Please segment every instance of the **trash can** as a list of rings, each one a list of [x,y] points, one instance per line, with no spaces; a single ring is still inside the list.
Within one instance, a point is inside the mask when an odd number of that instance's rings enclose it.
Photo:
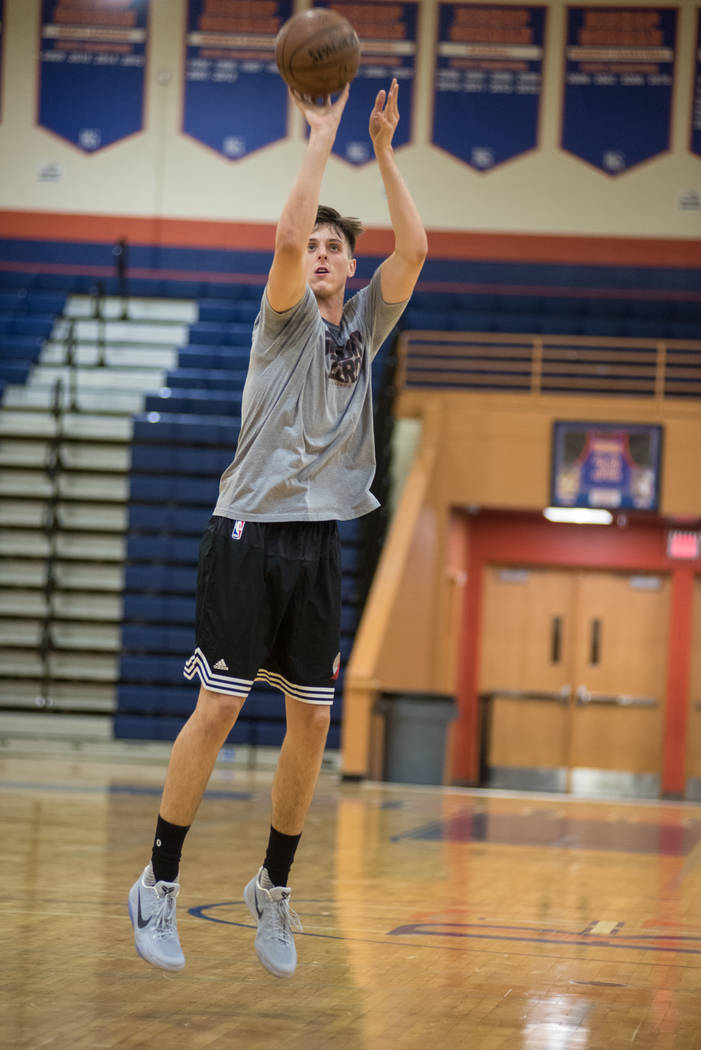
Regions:
[[[432,785],[443,783],[444,773],[447,725],[456,717],[457,707],[454,697],[446,694],[410,692],[382,693],[376,710],[384,719],[383,781]]]

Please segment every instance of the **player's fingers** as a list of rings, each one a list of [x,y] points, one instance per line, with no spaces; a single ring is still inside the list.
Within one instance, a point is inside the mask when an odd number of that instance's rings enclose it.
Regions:
[[[390,91],[388,103],[388,108],[390,108],[393,116],[398,117],[398,89],[399,87],[397,79],[393,79]]]
[[[377,94],[373,110],[373,114],[379,113],[382,109],[384,105],[385,101],[386,93],[384,89],[381,89]]]

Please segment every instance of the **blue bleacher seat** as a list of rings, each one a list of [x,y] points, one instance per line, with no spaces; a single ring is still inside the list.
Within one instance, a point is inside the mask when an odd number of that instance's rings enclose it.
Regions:
[[[668,338],[683,340],[697,340],[701,339],[701,317],[694,320],[690,318],[686,319],[671,320],[667,326],[667,334]]]
[[[246,376],[246,371],[231,371],[223,369],[188,368],[178,368],[168,372],[166,378],[166,385],[174,390],[183,390],[206,389],[223,392],[228,391],[242,391]]]
[[[668,337],[669,331],[669,322],[638,317],[630,317],[623,320],[622,334],[628,337],[646,339],[662,339]]]
[[[259,301],[246,299],[227,300],[223,299],[220,300],[200,300],[198,304],[200,322],[232,323],[247,324],[250,330],[259,311]]]
[[[189,390],[179,389],[172,391],[168,390],[168,396],[164,393],[146,395],[144,407],[147,413],[151,411],[175,413],[196,413],[200,415],[229,416],[237,419],[237,427],[240,415],[241,393],[237,391],[222,392],[196,389]]]
[[[542,297],[541,308],[543,315],[552,315],[570,317],[576,317],[581,314],[588,311],[589,304],[586,299],[581,296],[569,296],[545,295]]]
[[[190,343],[195,344],[201,344],[209,346],[220,346],[224,345],[241,346],[250,346],[251,338],[251,325],[246,323],[218,323],[198,321],[190,326]]]
[[[199,535],[177,536],[153,535],[138,535],[130,532],[127,537],[127,557],[131,562],[138,563],[143,562],[156,564],[160,563],[170,565],[196,565],[198,557],[199,545]]]
[[[186,567],[175,565],[138,565],[128,564],[125,568],[124,588],[125,592],[141,593],[151,591],[157,591],[165,593],[178,593],[191,595],[195,593],[197,576],[196,568],[190,566]]]
[[[590,336],[600,336],[604,337],[623,336],[623,318],[592,316],[584,316],[578,320],[577,330],[579,334]]]
[[[135,438],[144,443],[169,443],[191,446],[198,442],[205,445],[233,448],[238,435],[238,421],[232,418],[219,418],[199,415],[167,412],[159,408],[158,412],[139,414],[133,417],[133,433]],[[165,398],[160,404],[165,408],[168,403]]]
[[[556,315],[547,316],[543,315],[540,319],[540,329],[543,334],[552,335],[574,335],[580,330],[579,325],[579,320],[577,315],[564,315],[560,316]]]
[[[701,324],[701,298],[692,299],[672,299],[669,304],[671,316],[676,320],[695,321]]]
[[[169,475],[163,476],[143,475],[132,472],[130,480],[130,500],[135,504],[144,503],[157,504],[155,510],[160,511],[164,504],[175,502],[181,507],[188,507],[204,505],[211,506],[217,493],[210,478]]]
[[[213,475],[220,476],[233,458],[235,449],[233,443],[224,450],[199,447],[195,446],[190,448],[167,445],[145,445],[136,443],[132,445],[131,468],[133,473],[168,473]]]
[[[205,529],[211,515],[213,501],[211,493],[206,505],[194,507],[180,504],[173,505],[143,504],[133,503],[129,505],[129,529],[144,533],[166,534],[171,536],[200,535]]]
[[[178,364],[180,368],[225,369],[231,368],[235,370],[246,371],[248,367],[250,355],[250,339],[245,346],[221,348],[190,344],[179,349]]]
[[[30,369],[30,364],[27,362],[17,362],[12,360],[0,359],[0,378],[4,383],[21,384],[25,382],[28,376]]]

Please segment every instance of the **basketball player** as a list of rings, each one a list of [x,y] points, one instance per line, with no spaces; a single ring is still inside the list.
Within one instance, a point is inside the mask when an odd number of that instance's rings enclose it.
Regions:
[[[337,522],[366,514],[378,505],[369,490],[375,467],[371,396],[371,360],[406,307],[426,255],[427,241],[420,217],[393,157],[392,139],[399,120],[397,80],[378,93],[370,118],[370,133],[386,194],[395,241],[393,253],[377,268],[368,286],[343,305],[346,282],[355,272],[354,246],[361,224],[319,204],[321,182],[348,96],[347,87],[333,105],[316,106],[295,98],[311,130],[303,160],[277,225],[274,256],[253,334],[249,368],[243,395],[241,428],[235,459],[222,476],[214,514],[201,543],[198,578],[196,648],[185,668],[185,676],[201,680],[197,707],[173,744],[150,861],[128,894],[137,952],[147,961],[168,970],[181,970],[185,962],[176,930],[175,908],[181,850],[215,763],[255,679],[262,679],[284,692],[287,725],[272,788],[272,817],[265,861],[244,889],[244,898],[257,924],[255,948],[262,965],[279,978],[293,975],[297,962],[292,928],[302,928],[290,905],[289,873],[320,770],[340,660],[340,560]]]

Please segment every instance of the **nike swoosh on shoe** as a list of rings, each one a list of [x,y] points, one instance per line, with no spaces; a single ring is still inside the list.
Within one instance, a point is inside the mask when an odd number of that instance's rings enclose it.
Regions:
[[[140,887],[137,893],[137,899],[138,903],[137,914],[137,924],[139,929],[144,929],[150,924],[152,916],[145,920],[144,920],[141,908],[141,898]]]

